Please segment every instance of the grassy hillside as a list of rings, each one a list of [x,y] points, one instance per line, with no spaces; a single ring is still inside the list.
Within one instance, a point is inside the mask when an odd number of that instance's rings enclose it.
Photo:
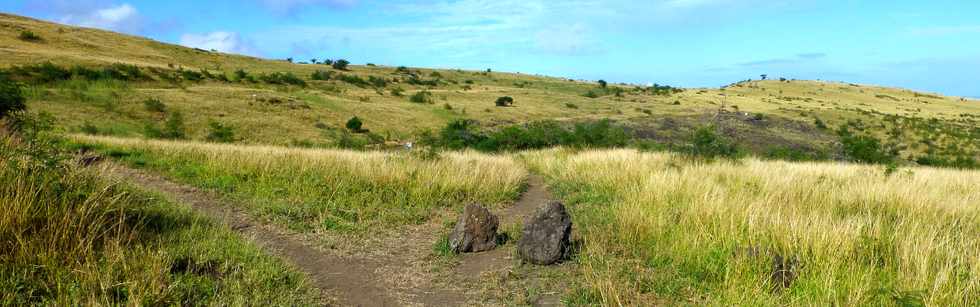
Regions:
[[[789,147],[809,151],[837,152],[836,128],[844,125],[874,136],[909,161],[929,153],[978,157],[980,103],[967,99],[889,88],[819,81],[775,80],[741,82],[719,89],[658,90],[652,87],[611,84],[604,88],[597,83],[509,73],[351,65],[346,71],[321,64],[298,64],[192,49],[110,32],[59,25],[11,15],[0,15],[0,68],[51,62],[66,69],[79,64],[98,69],[117,63],[136,65],[143,77],[129,80],[91,80],[69,75],[65,81],[39,82],[35,76],[21,79],[31,85],[28,91],[31,109],[52,113],[64,131],[121,136],[151,136],[169,119],[179,112],[188,139],[206,139],[213,121],[232,128],[235,142],[330,147],[346,136],[345,122],[356,115],[370,133],[356,135],[373,143],[415,140],[420,131],[440,128],[453,119],[475,119],[486,129],[540,120],[555,120],[568,123],[608,118],[629,127],[638,137],[668,144],[679,143],[701,124],[712,123],[752,152],[764,153],[775,148]],[[504,95],[516,99],[512,107],[497,107],[493,102]],[[275,79],[275,73],[291,74],[304,84]],[[36,34],[37,40],[20,39],[23,30]],[[316,71],[322,72],[320,80],[312,80]]]

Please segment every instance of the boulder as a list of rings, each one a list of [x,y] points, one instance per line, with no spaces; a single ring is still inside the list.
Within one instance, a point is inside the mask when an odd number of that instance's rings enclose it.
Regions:
[[[570,248],[570,237],[572,226],[571,218],[561,202],[554,201],[538,209],[525,223],[521,238],[518,242],[518,253],[523,262],[541,265],[550,265],[562,260],[567,254]]]
[[[498,218],[483,206],[476,204],[470,204],[465,207],[463,213],[459,218],[452,232],[449,237],[449,245],[451,250],[456,253],[478,252],[491,250],[496,247],[497,231],[499,224]]]

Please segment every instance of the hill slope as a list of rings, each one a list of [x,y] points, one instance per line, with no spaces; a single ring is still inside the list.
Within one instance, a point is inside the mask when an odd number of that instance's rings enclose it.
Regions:
[[[340,70],[321,64],[299,64],[193,49],[112,32],[61,25],[0,13],[0,67],[6,68],[49,62],[65,68],[77,65],[99,68],[118,63],[134,65],[150,77],[134,80],[73,80],[43,83],[34,81],[28,92],[31,109],[51,113],[64,131],[127,136],[151,135],[154,126],[180,112],[189,139],[206,139],[212,121],[233,128],[240,142],[292,145],[329,145],[344,137],[344,123],[356,115],[376,140],[403,141],[415,139],[420,131],[439,128],[454,119],[474,119],[487,128],[539,120],[554,120],[570,123],[608,118],[630,127],[636,136],[669,144],[678,143],[700,125],[713,122],[748,149],[761,154],[776,147],[835,153],[837,138],[833,130],[841,124],[883,139],[888,148],[911,160],[927,153],[976,157],[980,103],[972,100],[880,87],[817,81],[746,81],[720,89],[690,89],[675,93],[672,89],[623,85],[600,86],[596,83],[510,73],[361,66]],[[513,107],[495,107],[494,101],[503,95],[515,98]],[[298,77],[303,86],[276,78],[286,75]],[[19,39],[23,31],[34,32],[40,40]],[[311,80],[318,70],[323,80]],[[829,128],[816,127],[817,119]],[[147,100],[162,102],[154,107]]]

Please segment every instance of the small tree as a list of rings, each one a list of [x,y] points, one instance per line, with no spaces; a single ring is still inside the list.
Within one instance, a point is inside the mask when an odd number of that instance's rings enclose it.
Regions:
[[[514,102],[513,98],[509,96],[502,96],[504,97],[499,97],[495,102],[496,106],[501,107],[512,106]]]
[[[598,80],[598,84],[599,84],[601,88],[606,88],[608,84],[605,80]]]
[[[761,79],[762,80],[766,80],[768,76],[767,74],[762,74],[760,75]]]
[[[23,96],[21,88],[19,84],[0,75],[0,119],[8,115],[25,109],[25,99]]]
[[[290,57],[286,59],[287,62],[292,63],[293,63],[294,59],[293,61],[293,58]]]
[[[331,65],[335,62],[333,60],[329,59],[324,59],[321,63],[325,65]]]
[[[318,62],[319,61],[315,58],[311,58],[311,61],[309,61],[313,64],[317,64]]]
[[[334,61],[332,65],[333,68],[339,70],[347,70],[348,66],[350,62],[344,59],[339,59],[335,61]]]
[[[362,131],[362,126],[363,124],[361,120],[356,116],[355,116],[351,118],[346,122],[345,127],[349,130],[356,133]]]

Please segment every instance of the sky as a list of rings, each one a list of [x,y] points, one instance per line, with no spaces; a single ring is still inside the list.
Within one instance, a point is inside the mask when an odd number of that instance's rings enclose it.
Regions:
[[[641,84],[655,83],[686,87],[715,87],[766,74],[771,78],[814,79],[900,87],[959,96],[980,97],[980,1],[834,0],[658,0],[636,1],[614,0],[388,0],[215,0],[211,1],[77,0],[1,0],[0,11],[62,23],[105,29],[187,46],[278,59],[347,59],[352,62],[400,66],[505,71],[580,79]]]

